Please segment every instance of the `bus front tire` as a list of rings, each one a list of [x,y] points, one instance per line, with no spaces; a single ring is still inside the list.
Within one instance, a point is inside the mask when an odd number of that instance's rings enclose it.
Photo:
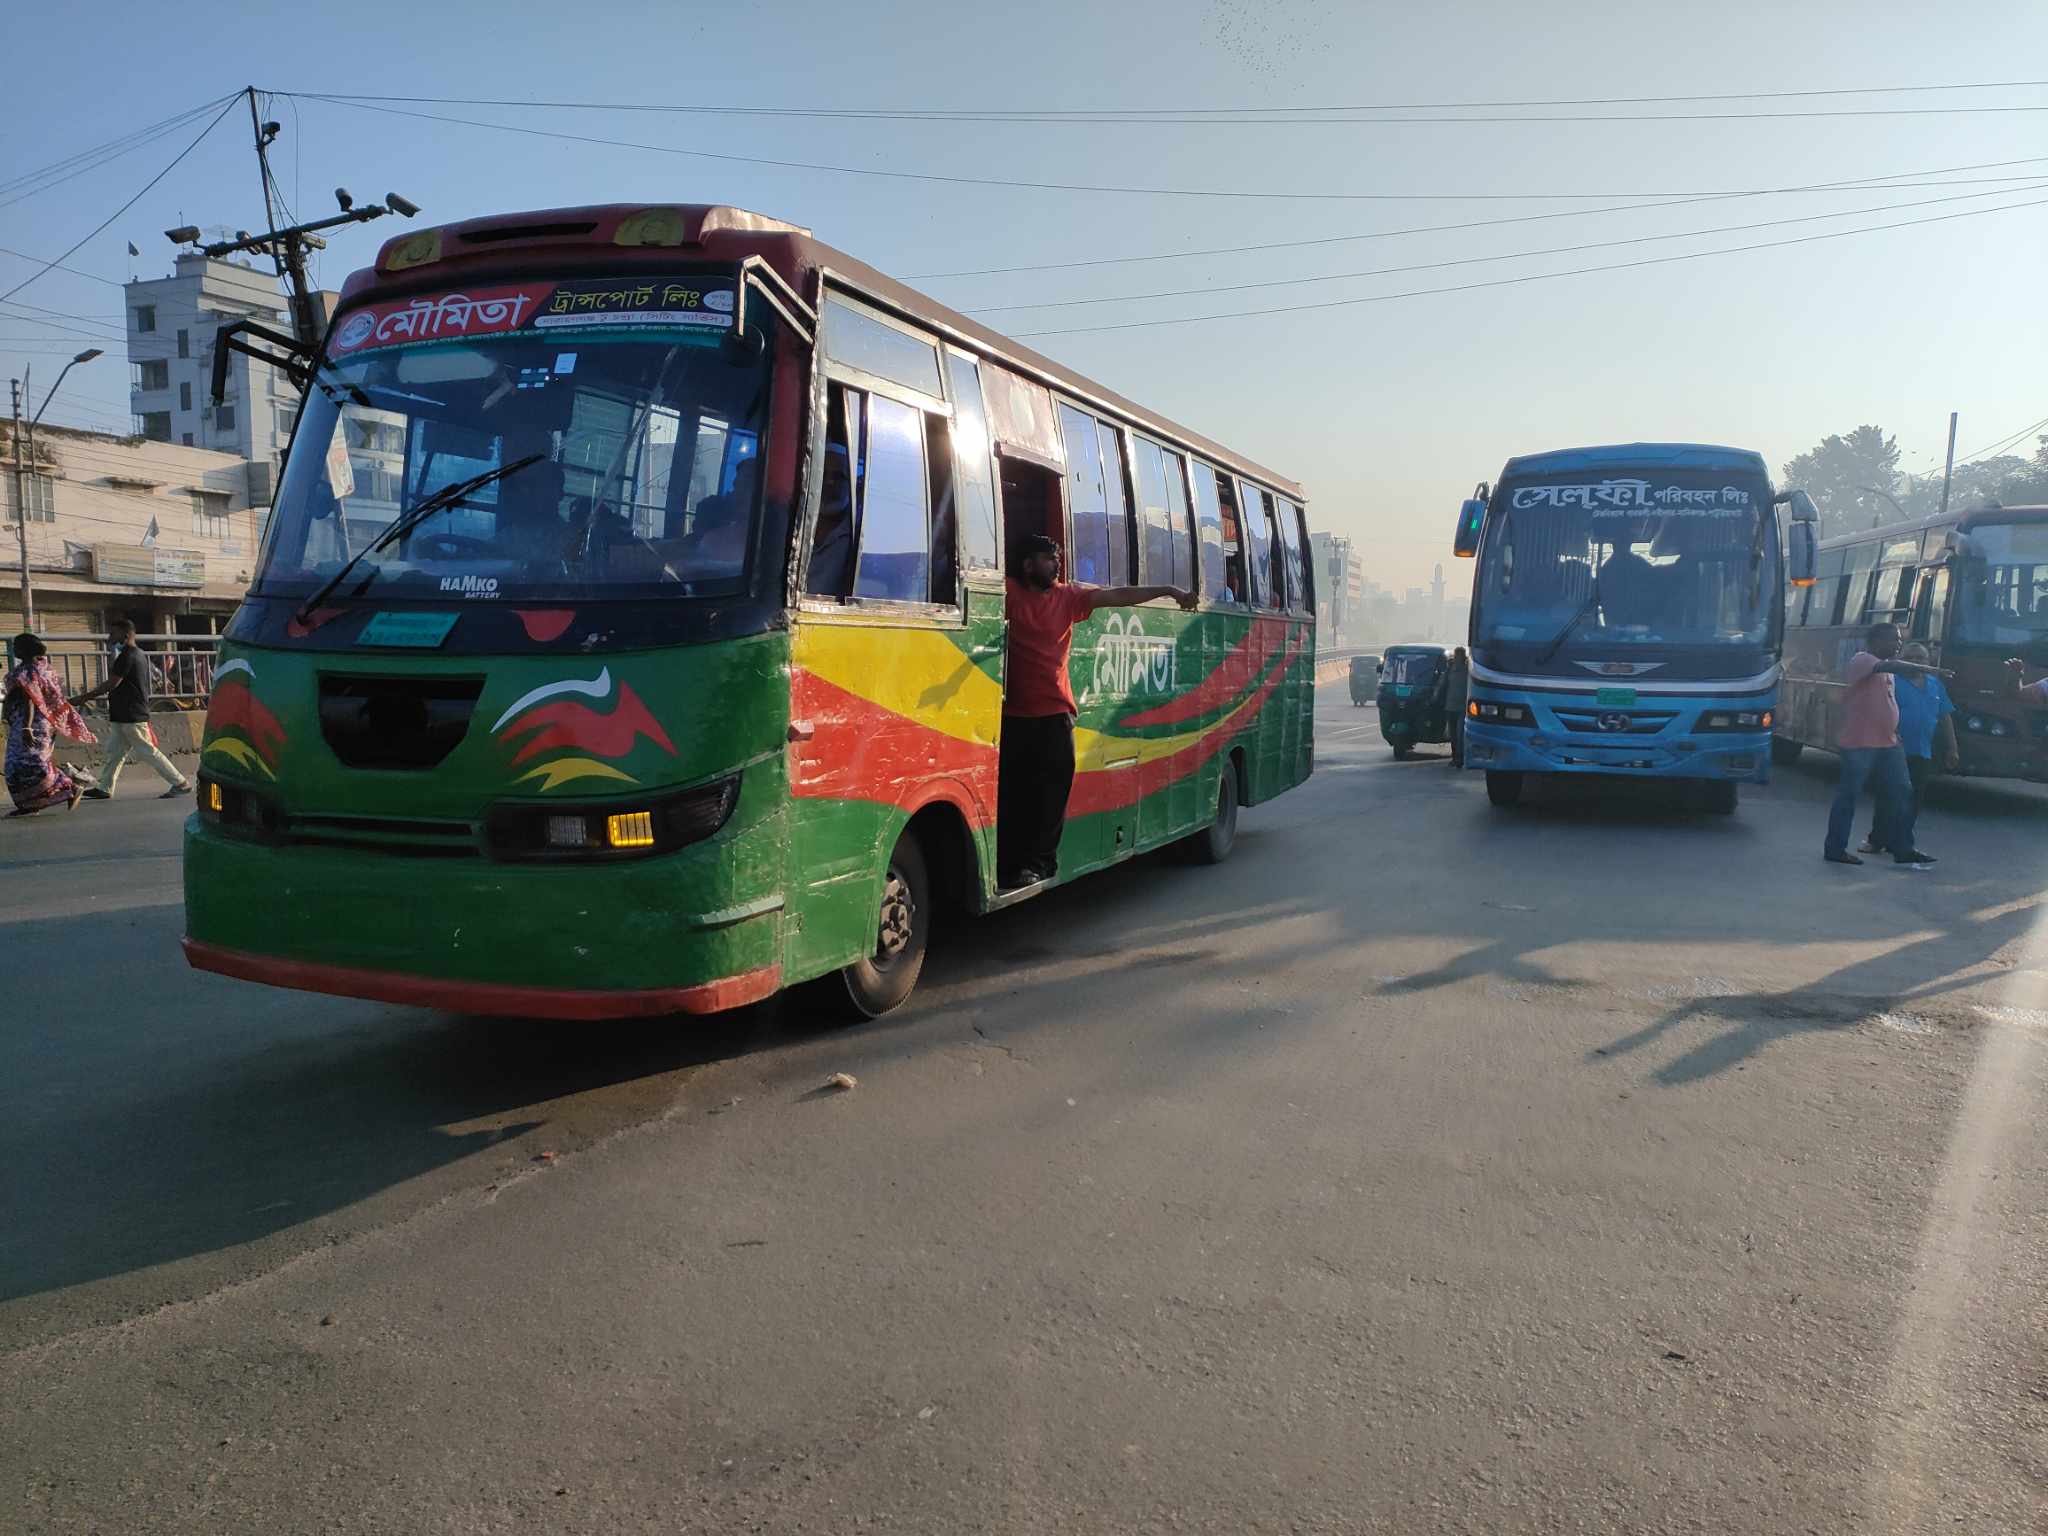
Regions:
[[[1524,786],[1524,776],[1521,772],[1488,770],[1485,775],[1487,796],[1492,806],[1509,807],[1519,802]]]
[[[1404,742],[1394,742],[1390,744],[1392,756],[1395,761],[1405,761],[1411,753],[1410,745]]]
[[[1735,781],[1701,781],[1698,786],[1698,797],[1701,808],[1710,814],[1731,815],[1737,810],[1739,802],[1739,784]]]
[[[1239,803],[1234,765],[1226,761],[1219,776],[1216,813],[1210,823],[1186,839],[1183,845],[1189,859],[1196,864],[1212,865],[1221,863],[1228,857],[1234,845]]]
[[[918,979],[929,942],[933,911],[931,885],[926,862],[916,836],[906,831],[891,854],[877,908],[877,927],[874,946],[869,956],[843,968],[839,974],[848,1006],[855,1017],[872,1020],[894,1009],[908,998]]]
[[[1803,752],[1803,746],[1801,742],[1774,735],[1771,739],[1770,752],[1772,761],[1776,766],[1790,767],[1799,760]]]

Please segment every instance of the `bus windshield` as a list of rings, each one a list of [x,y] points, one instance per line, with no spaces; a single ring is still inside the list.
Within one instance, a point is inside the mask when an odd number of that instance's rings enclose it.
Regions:
[[[1959,571],[1961,599],[1956,630],[1956,637],[1965,641],[2020,646],[2048,633],[2048,523],[1976,525],[1969,530]]]
[[[1665,473],[1653,479],[1615,478],[1593,483],[1549,477],[1505,483],[1497,490],[1475,593],[1475,633],[1480,643],[1638,645],[1758,645],[1769,635],[1770,601],[1778,597],[1777,554],[1763,486],[1726,483],[1724,477]]]
[[[731,339],[733,282],[727,277],[652,284],[541,284],[478,299],[485,290],[369,307],[341,317],[294,439],[254,590],[263,595],[308,595],[361,555],[336,597],[539,600],[731,594],[741,588],[754,539],[772,346],[757,335],[741,346]],[[395,521],[440,492],[481,476],[485,482],[381,548],[373,548]],[[695,301],[693,310],[662,310],[662,292]],[[477,313],[514,323],[491,334]]]

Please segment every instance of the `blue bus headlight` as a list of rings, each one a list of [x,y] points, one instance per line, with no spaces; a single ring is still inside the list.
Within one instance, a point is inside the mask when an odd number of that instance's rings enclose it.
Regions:
[[[1701,732],[1753,732],[1771,729],[1775,713],[1769,709],[1762,710],[1712,711],[1702,716],[1695,729]]]
[[[1535,722],[1529,707],[1520,704],[1473,700],[1468,702],[1467,710],[1468,718],[1476,719],[1488,724],[1519,726],[1532,726]]]

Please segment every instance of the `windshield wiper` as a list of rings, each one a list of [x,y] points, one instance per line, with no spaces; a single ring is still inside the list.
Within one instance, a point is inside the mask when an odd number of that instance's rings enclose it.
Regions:
[[[460,501],[474,492],[545,458],[545,453],[538,452],[449,486],[429,497],[395,520],[379,535],[354,555],[297,610],[297,622],[304,624],[324,600],[336,590],[354,567],[366,557],[396,542],[436,513]],[[367,579],[354,595],[359,596],[370,585]]]
[[[1590,590],[1579,608],[1551,641],[1538,659],[1537,665],[1542,666],[1552,659],[1571,634],[1595,607],[1599,599],[1599,571],[1597,567],[1592,572]]]

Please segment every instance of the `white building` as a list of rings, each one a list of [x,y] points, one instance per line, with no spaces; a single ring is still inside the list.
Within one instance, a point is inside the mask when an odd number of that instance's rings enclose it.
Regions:
[[[137,436],[157,442],[234,454],[255,466],[251,489],[260,503],[269,503],[300,402],[294,385],[277,370],[238,352],[231,354],[224,400],[216,407],[211,397],[215,336],[222,325],[248,319],[289,336],[291,330],[288,307],[276,276],[239,262],[180,253],[173,276],[126,284],[126,326],[132,378],[131,408]],[[323,294],[324,308],[331,313],[332,296]]]
[[[33,430],[33,455],[15,452],[14,423],[0,418],[0,507],[4,507],[4,584],[0,584],[0,631],[11,634],[23,626],[19,597],[19,520],[26,511],[28,556],[38,631],[46,635],[105,633],[110,617],[125,614],[145,633],[212,633],[231,615],[250,581],[267,504],[251,496],[252,481],[269,476],[268,468],[231,454],[43,424]]]

